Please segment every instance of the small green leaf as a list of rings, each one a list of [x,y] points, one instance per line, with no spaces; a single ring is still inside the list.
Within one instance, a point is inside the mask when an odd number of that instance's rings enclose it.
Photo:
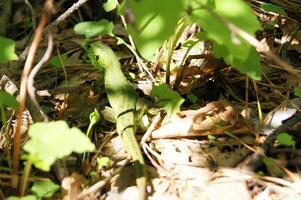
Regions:
[[[28,196],[20,197],[12,196],[7,198],[7,200],[38,200],[38,198],[36,196],[32,195],[26,195]]]
[[[107,157],[99,157],[97,158],[98,170],[99,170],[107,168],[111,165],[111,160]]]
[[[217,138],[213,135],[210,135],[209,133],[208,137],[209,141],[213,141]]]
[[[194,104],[197,103],[197,102],[199,98],[195,95],[193,93],[189,93],[187,96],[190,102]]]
[[[113,29],[113,23],[105,19],[103,19],[97,22],[89,21],[85,22],[81,22],[75,25],[74,29],[75,33],[81,35],[85,35],[86,38],[89,38],[94,37],[100,35],[105,35],[105,34],[109,35],[113,35],[112,31]]]
[[[107,0],[107,2],[103,4],[103,7],[106,12],[109,12],[116,8],[118,4],[117,4],[116,0]]]
[[[165,84],[161,84],[153,86],[153,88],[150,95],[152,97],[158,97],[159,99],[159,106],[164,109],[167,113],[168,116],[170,117],[174,115],[179,111],[180,111],[180,107],[184,100],[178,93],[172,90]]]
[[[18,57],[15,53],[15,41],[11,40],[12,39],[5,38],[0,36],[0,63],[3,64],[8,63],[6,62],[12,61],[18,59]]]
[[[286,14],[285,10],[278,6],[270,3],[262,2],[261,3],[260,8],[261,8],[267,12],[271,12],[281,15],[286,15]]]
[[[282,172],[280,168],[279,165],[275,159],[265,156],[262,160],[271,175],[278,176],[279,176],[283,173]]]
[[[287,146],[293,146],[294,148],[295,144],[295,141],[292,136],[286,133],[279,133],[278,135],[277,133],[276,140],[281,144]]]
[[[299,87],[295,87],[294,90],[294,94],[299,97],[301,97],[301,88]]]
[[[62,66],[62,65],[58,56],[53,56],[50,61],[50,65],[56,68],[61,68]],[[60,57],[62,61],[63,65],[66,65],[68,58],[67,54],[61,54]]]
[[[52,196],[53,196],[54,193],[59,190],[60,186],[50,181],[37,181],[39,182],[34,182],[33,186],[31,188],[31,192],[37,196],[37,197],[42,198],[48,198]]]
[[[5,106],[10,107],[16,110],[18,107],[18,102],[15,97],[8,93],[4,91],[0,91],[0,107],[1,107]]]
[[[65,121],[55,121],[57,122],[43,123],[36,123],[30,126],[29,131],[30,140],[24,145],[24,150],[30,154],[28,158],[31,160],[36,167],[44,171],[49,171],[51,166],[57,158],[59,159],[69,155],[73,152],[79,153],[90,152],[94,151],[95,147],[94,145],[86,135],[82,133],[80,129],[74,127],[70,129]]]

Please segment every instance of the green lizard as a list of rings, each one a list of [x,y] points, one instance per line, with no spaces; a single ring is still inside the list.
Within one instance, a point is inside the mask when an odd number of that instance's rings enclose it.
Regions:
[[[134,166],[136,171],[136,178],[137,184],[140,194],[140,199],[146,199],[146,173],[144,159],[136,139],[135,134],[135,114],[137,98],[137,95],[132,85],[128,81],[121,70],[121,66],[119,61],[117,57],[110,47],[100,42],[93,42],[87,52],[87,53],[93,65],[99,69],[104,72],[104,77],[105,87],[107,94],[109,102],[111,106],[116,114],[117,118],[117,131],[121,138],[126,149],[131,156],[134,162]]]

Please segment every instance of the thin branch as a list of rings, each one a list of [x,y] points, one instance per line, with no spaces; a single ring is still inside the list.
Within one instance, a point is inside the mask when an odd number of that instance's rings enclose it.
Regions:
[[[83,191],[74,198],[74,200],[78,200],[83,199],[86,195],[97,192],[98,191],[105,186],[108,181],[116,175],[121,172],[122,169],[129,163],[130,159],[127,159],[123,165],[119,167],[115,170],[114,171],[111,175],[96,183],[86,190]]]
[[[131,35],[128,30],[127,23],[125,18],[124,15],[120,15],[120,17],[124,26],[125,30],[127,31],[130,44],[131,47],[133,47],[128,49],[131,50],[135,57],[138,63],[139,69],[142,73],[143,71],[143,70],[147,73],[150,78],[152,82],[155,82],[155,80],[152,74],[149,70],[147,66],[144,63],[140,57],[137,52],[137,48],[136,47],[133,39]],[[120,6],[118,1],[116,0],[117,5],[119,5]]]
[[[36,13],[34,9],[29,1],[30,0],[24,0],[25,4],[29,7],[31,13],[32,27],[35,32],[36,29]]]
[[[88,1],[90,0],[78,0],[77,2],[72,5],[69,9],[62,14],[50,24],[47,28],[52,27],[57,25],[63,21],[68,17],[75,11],[77,10],[84,4]]]
[[[51,32],[49,28],[48,35],[48,45],[46,50],[43,56],[36,66],[34,67],[29,76],[27,86],[28,94],[30,98],[33,103],[37,108],[40,112],[44,119],[44,122],[48,122],[48,118],[49,119],[47,115],[42,109],[39,104],[36,98],[35,93],[36,90],[34,86],[34,79],[36,75],[43,66],[49,59],[51,55],[51,53],[53,49],[53,38]]]

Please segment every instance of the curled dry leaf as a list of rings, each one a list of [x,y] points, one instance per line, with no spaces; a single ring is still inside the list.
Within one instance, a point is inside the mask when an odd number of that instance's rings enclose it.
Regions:
[[[250,131],[246,125],[241,123],[241,119],[239,115],[232,106],[228,105],[224,102],[214,101],[201,108],[197,110],[190,110],[178,112],[176,117],[172,118],[169,122],[163,125],[159,128],[152,132],[151,138],[155,139],[164,138],[187,137],[199,136],[210,135],[208,134],[215,135],[222,134],[226,131],[237,134],[240,133],[246,133]]]

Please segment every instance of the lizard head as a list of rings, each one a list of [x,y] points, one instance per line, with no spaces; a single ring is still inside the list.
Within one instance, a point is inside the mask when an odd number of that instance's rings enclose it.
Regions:
[[[104,67],[107,66],[112,66],[113,62],[113,57],[116,57],[114,53],[109,46],[99,41],[97,42],[91,43],[90,46],[87,51],[87,54],[92,64],[97,68],[101,70],[104,70]]]

